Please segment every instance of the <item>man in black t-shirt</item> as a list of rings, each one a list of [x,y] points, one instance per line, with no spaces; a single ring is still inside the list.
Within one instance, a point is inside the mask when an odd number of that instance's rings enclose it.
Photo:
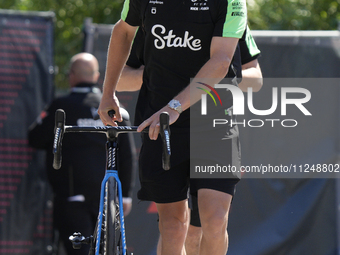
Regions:
[[[240,61],[242,70],[239,70],[238,64],[234,59],[233,64],[237,67],[233,70],[230,67],[227,76],[233,78],[235,75],[234,70],[237,70],[236,76],[243,79],[238,79],[238,85],[245,93],[250,86],[255,93],[260,90],[262,86],[262,74],[258,59],[260,53],[247,25],[247,27],[242,37],[239,41],[238,46],[240,55],[240,59],[236,58],[236,61]],[[134,40],[130,55],[124,68],[117,86],[117,91],[138,91],[142,85],[142,76],[144,68],[143,61],[143,40],[144,38],[142,30],[139,29]],[[197,201],[197,197],[193,196],[191,197],[190,214],[190,224],[187,235],[185,245],[187,255],[194,255],[199,254],[200,241],[202,234]],[[157,248],[157,254],[161,254],[159,245]],[[237,50],[234,54],[238,54]]]
[[[81,232],[85,237],[93,234],[98,215],[100,196],[101,183],[105,173],[106,163],[105,135],[101,134],[79,133],[65,134],[63,141],[63,161],[60,169],[56,170],[52,168],[53,156],[52,151],[54,135],[54,118],[56,109],[64,109],[66,116],[66,125],[79,126],[104,126],[100,120],[94,120],[98,115],[96,111],[99,105],[102,94],[96,83],[99,77],[98,66],[98,61],[91,53],[80,53],[71,58],[69,77],[69,83],[71,87],[71,93],[67,95],[54,100],[45,112],[44,110],[37,121],[30,126],[29,137],[29,142],[32,147],[46,150],[46,168],[48,178],[53,190],[54,200],[53,216],[54,226],[58,233],[68,255],[87,255],[90,247],[84,244],[80,250],[74,250],[68,238],[75,232]],[[119,176],[122,181],[124,214],[128,215],[132,205],[132,192],[134,184],[134,177],[136,169],[134,141],[132,135],[119,135],[118,141],[121,153],[118,154],[118,162]]]
[[[207,85],[213,86],[226,76],[239,39],[241,38],[246,26],[246,0],[199,0],[195,1],[181,0],[163,1],[131,0],[126,1],[122,13],[122,19],[114,26],[110,42],[103,96],[99,109],[102,121],[106,124],[115,125],[115,120],[120,121],[119,103],[114,92],[122,69],[128,56],[129,50],[137,28],[141,26],[145,33],[143,84],[137,102],[135,123],[139,125],[139,131],[149,125],[149,135],[142,135],[143,141],[140,156],[140,174],[141,188],[138,193],[138,199],[156,201],[159,217],[159,227],[162,238],[162,255],[184,254],[184,242],[188,226],[187,193],[190,182],[190,192],[198,196],[203,233],[200,255],[210,254],[223,255],[227,252],[228,242],[226,229],[229,209],[235,186],[239,179],[235,176],[228,179],[209,180],[205,179],[190,180],[190,106],[197,102],[203,94],[196,87],[200,87],[200,80],[208,78]],[[159,114],[165,111],[170,115],[172,156],[170,171],[163,171],[161,164],[161,142],[158,138],[159,130]],[[111,109],[115,110],[116,114],[112,119],[106,114]],[[190,87],[195,87],[194,93],[190,98]],[[232,106],[232,101],[227,101],[226,105]],[[234,148],[225,148],[227,153]],[[239,164],[239,162],[228,162],[232,164]]]

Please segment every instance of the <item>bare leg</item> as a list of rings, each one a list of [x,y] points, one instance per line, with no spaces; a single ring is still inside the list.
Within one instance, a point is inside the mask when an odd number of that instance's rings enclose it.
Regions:
[[[189,255],[198,255],[199,253],[200,244],[202,236],[202,228],[191,225],[189,225],[189,226],[185,242],[185,246],[186,254]],[[160,234],[157,246],[157,255],[161,255],[161,236]]]
[[[224,255],[227,253],[228,245],[228,240],[227,227],[228,217],[232,195],[218,191],[207,189],[200,189],[198,192],[198,203],[203,234],[200,249],[200,255]]]
[[[159,235],[159,237],[157,245],[157,255],[161,255],[161,244],[162,240],[161,239],[161,235]]]
[[[185,247],[187,255],[197,255],[199,254],[201,238],[202,238],[202,228],[191,225],[189,225],[189,227],[187,235],[185,242]]]
[[[185,255],[184,243],[188,227],[188,218],[189,220],[188,212],[188,208],[187,199],[182,201],[173,203],[156,204],[158,209],[159,217],[159,228],[161,235],[160,241],[160,245],[161,255]]]

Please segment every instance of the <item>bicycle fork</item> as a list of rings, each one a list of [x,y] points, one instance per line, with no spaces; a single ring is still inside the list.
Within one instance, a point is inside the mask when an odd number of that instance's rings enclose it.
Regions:
[[[98,218],[97,237],[95,251],[95,255],[99,255],[101,235],[101,229],[103,218],[104,203],[105,191],[105,186],[108,181],[109,177],[114,177],[115,180],[118,186],[118,190],[120,221],[121,228],[120,228],[122,240],[122,254],[127,255],[126,251],[127,251],[126,243],[125,228],[124,218],[122,189],[120,180],[118,176],[118,171],[114,169],[116,169],[116,157],[117,145],[116,138],[110,138],[107,143],[107,168],[106,173],[101,185],[100,204]]]
[[[115,170],[107,170],[107,172],[102,183],[102,188],[101,192],[100,205],[98,219],[97,237],[95,251],[95,255],[99,255],[100,242],[101,238],[101,229],[103,217],[104,203],[105,190],[105,186],[107,182],[110,177],[114,177],[118,185],[119,208],[120,216],[121,229],[120,229],[122,237],[122,243],[123,255],[126,255],[126,244],[125,229],[124,216],[122,199],[121,184],[121,183],[118,177],[118,172]]]

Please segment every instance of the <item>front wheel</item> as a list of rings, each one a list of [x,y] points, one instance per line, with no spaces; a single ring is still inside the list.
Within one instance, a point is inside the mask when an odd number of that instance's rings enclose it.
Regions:
[[[107,182],[105,187],[106,191],[106,195],[104,199],[103,222],[103,227],[104,227],[102,235],[103,235],[103,241],[104,255],[123,255],[122,243],[121,228],[120,215],[118,195],[118,186],[116,181],[114,177],[110,177]]]

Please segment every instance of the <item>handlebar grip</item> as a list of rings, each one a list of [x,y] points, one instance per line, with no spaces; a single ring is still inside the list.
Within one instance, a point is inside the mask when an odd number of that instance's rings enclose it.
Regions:
[[[59,170],[61,167],[62,160],[61,149],[58,148],[58,149],[56,153],[54,153],[53,162],[53,168],[57,170]]]
[[[123,108],[120,108],[120,112],[123,119],[123,120],[128,121],[130,120],[130,116],[127,110]],[[112,118],[114,116],[115,112],[113,109],[109,111],[108,110],[108,115]]]
[[[53,152],[54,156],[53,161],[53,168],[57,170],[61,168],[62,158],[62,153],[61,155],[62,147],[62,140],[65,128],[65,114],[64,110],[60,109],[58,109],[55,114],[55,130],[54,132],[55,134],[53,146]]]
[[[160,132],[162,140],[163,148],[162,158],[163,168],[165,170],[169,170],[171,166],[170,163],[171,150],[170,143],[170,134],[169,119],[169,115],[167,112],[163,112],[160,116]]]
[[[115,112],[115,110],[111,109],[113,110],[108,111],[108,115],[112,118],[114,116]]]

